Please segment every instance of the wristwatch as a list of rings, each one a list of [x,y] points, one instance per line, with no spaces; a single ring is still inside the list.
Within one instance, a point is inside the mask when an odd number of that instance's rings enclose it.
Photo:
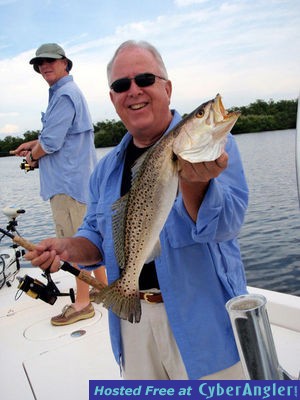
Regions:
[[[29,155],[30,160],[31,162],[35,162],[39,160],[33,158],[32,154],[32,150]]]

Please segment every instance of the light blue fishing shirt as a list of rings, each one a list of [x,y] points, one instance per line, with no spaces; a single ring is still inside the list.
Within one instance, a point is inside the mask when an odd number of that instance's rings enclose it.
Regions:
[[[42,129],[39,138],[40,145],[47,154],[39,159],[40,184],[40,193],[43,200],[47,200],[57,194],[65,194],[82,203],[87,203],[88,197],[88,179],[96,164],[97,158],[94,143],[94,133],[93,126],[86,101],[82,93],[74,81],[72,76],[69,75],[62,78],[49,88],[49,102],[46,112],[42,114]]]
[[[198,214],[196,224],[189,216],[184,206],[181,193],[177,198],[160,235],[162,253],[155,261],[159,283],[170,324],[188,374],[190,379],[196,379],[231,366],[239,360],[229,318],[224,304],[232,297],[246,293],[246,281],[238,243],[236,239],[243,223],[248,201],[248,190],[238,149],[234,137],[229,133],[226,149],[229,155],[229,166],[217,179],[212,179]],[[90,200],[86,217],[76,236],[84,236],[96,245],[104,256],[104,264],[106,265],[109,283],[115,281],[120,275],[113,244],[111,205],[120,197],[120,192],[125,152],[131,136],[127,133],[119,145],[103,158],[99,162],[90,179]],[[117,361],[122,363],[122,353],[119,318],[109,311],[110,334],[113,352]],[[176,111],[168,131],[182,119]]]

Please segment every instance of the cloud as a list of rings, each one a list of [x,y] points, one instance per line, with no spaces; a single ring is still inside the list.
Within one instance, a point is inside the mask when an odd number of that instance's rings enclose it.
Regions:
[[[0,132],[5,135],[13,135],[19,132],[20,130],[19,126],[11,124],[5,124],[4,126],[0,128]]]
[[[9,117],[13,117],[18,115],[19,114],[15,112],[5,113],[1,113],[0,111],[0,119],[3,118]]]
[[[174,3],[176,6],[181,7],[187,7],[191,5],[199,4],[204,3],[209,1],[207,0],[175,0]]]
[[[277,1],[271,0],[267,3],[262,0],[255,0],[248,2],[234,1],[229,2],[221,1],[212,2],[185,0],[176,0],[173,7],[159,8],[159,13],[145,18],[133,18],[127,23],[119,23],[111,28],[109,32],[102,35],[97,31],[88,33],[88,26],[79,26],[76,32],[69,32],[61,43],[74,63],[72,74],[87,99],[94,124],[100,120],[118,118],[109,99],[106,75],[106,66],[119,44],[127,39],[148,40],[157,47],[163,57],[173,84],[172,105],[182,113],[189,112],[203,101],[213,97],[219,91],[224,97],[224,104],[230,106],[246,105],[259,98],[267,100],[271,98],[275,100],[296,98],[299,94],[300,36],[300,20],[298,0]],[[35,73],[28,62],[36,50],[28,46],[26,50],[12,57],[8,57],[0,59],[0,84],[2,95],[0,99],[0,133],[4,131],[4,127],[15,126],[21,134],[29,130],[41,129],[40,112],[46,110],[48,99],[47,85],[39,74]]]
[[[0,86],[5,89],[1,92],[5,94],[0,97],[0,107],[2,116],[0,122],[1,124],[6,114],[6,121],[4,125],[17,127],[20,126],[21,131],[15,133],[23,133],[27,130],[34,130],[36,124],[32,125],[32,113],[34,109],[39,110],[44,98],[45,106],[47,103],[47,94],[43,89],[38,74],[34,73],[28,62],[29,59],[33,53],[32,51],[28,51],[11,58],[0,60]],[[38,117],[35,122],[39,121]],[[3,132],[3,127],[0,132]]]

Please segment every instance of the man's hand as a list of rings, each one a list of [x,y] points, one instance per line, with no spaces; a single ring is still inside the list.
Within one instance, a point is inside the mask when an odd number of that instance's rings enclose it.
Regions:
[[[228,154],[224,151],[219,158],[214,161],[209,161],[197,163],[191,163],[180,158],[179,159],[179,172],[180,178],[190,183],[195,182],[208,182],[212,179],[220,175],[221,172],[227,168],[228,162]]]
[[[214,161],[195,163],[191,163],[179,158],[179,182],[184,204],[187,211],[193,221],[197,220],[198,212],[204,198],[209,185],[210,180],[217,177],[227,168],[228,162],[228,155],[225,151],[219,158]]]
[[[22,157],[26,157],[30,152],[37,142],[37,140],[32,140],[34,141],[30,141],[23,143],[16,148],[15,150],[11,150],[10,153],[10,154]]]
[[[64,245],[64,239],[51,238],[43,240],[38,244],[36,245],[34,250],[30,251],[25,254],[25,259],[31,262],[32,266],[37,266],[44,270],[50,267],[50,272],[55,272],[59,270],[60,266],[61,260],[67,261],[69,257]]]
[[[53,238],[45,239],[35,246],[34,250],[30,251],[25,254],[25,259],[31,262],[32,266],[37,266],[44,270],[50,267],[50,272],[55,272],[59,270],[61,261],[68,261],[66,262],[87,265],[93,265],[103,260],[103,258],[98,248],[89,240],[83,237],[68,237],[64,238]]]

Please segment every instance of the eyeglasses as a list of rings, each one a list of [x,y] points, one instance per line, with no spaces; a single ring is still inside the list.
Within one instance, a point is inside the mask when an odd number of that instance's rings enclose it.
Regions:
[[[34,60],[34,64],[38,66],[42,66],[44,62],[48,63],[52,63],[56,61],[57,61],[57,59],[49,58],[38,58],[35,62]]]
[[[142,87],[147,87],[153,85],[155,81],[155,77],[163,80],[167,80],[166,78],[150,73],[141,73],[143,74],[139,74],[132,78],[122,78],[115,81],[110,85],[110,88],[114,90],[117,93],[121,93],[126,91],[129,90],[129,89],[131,85],[131,81],[134,80],[137,86]]]

